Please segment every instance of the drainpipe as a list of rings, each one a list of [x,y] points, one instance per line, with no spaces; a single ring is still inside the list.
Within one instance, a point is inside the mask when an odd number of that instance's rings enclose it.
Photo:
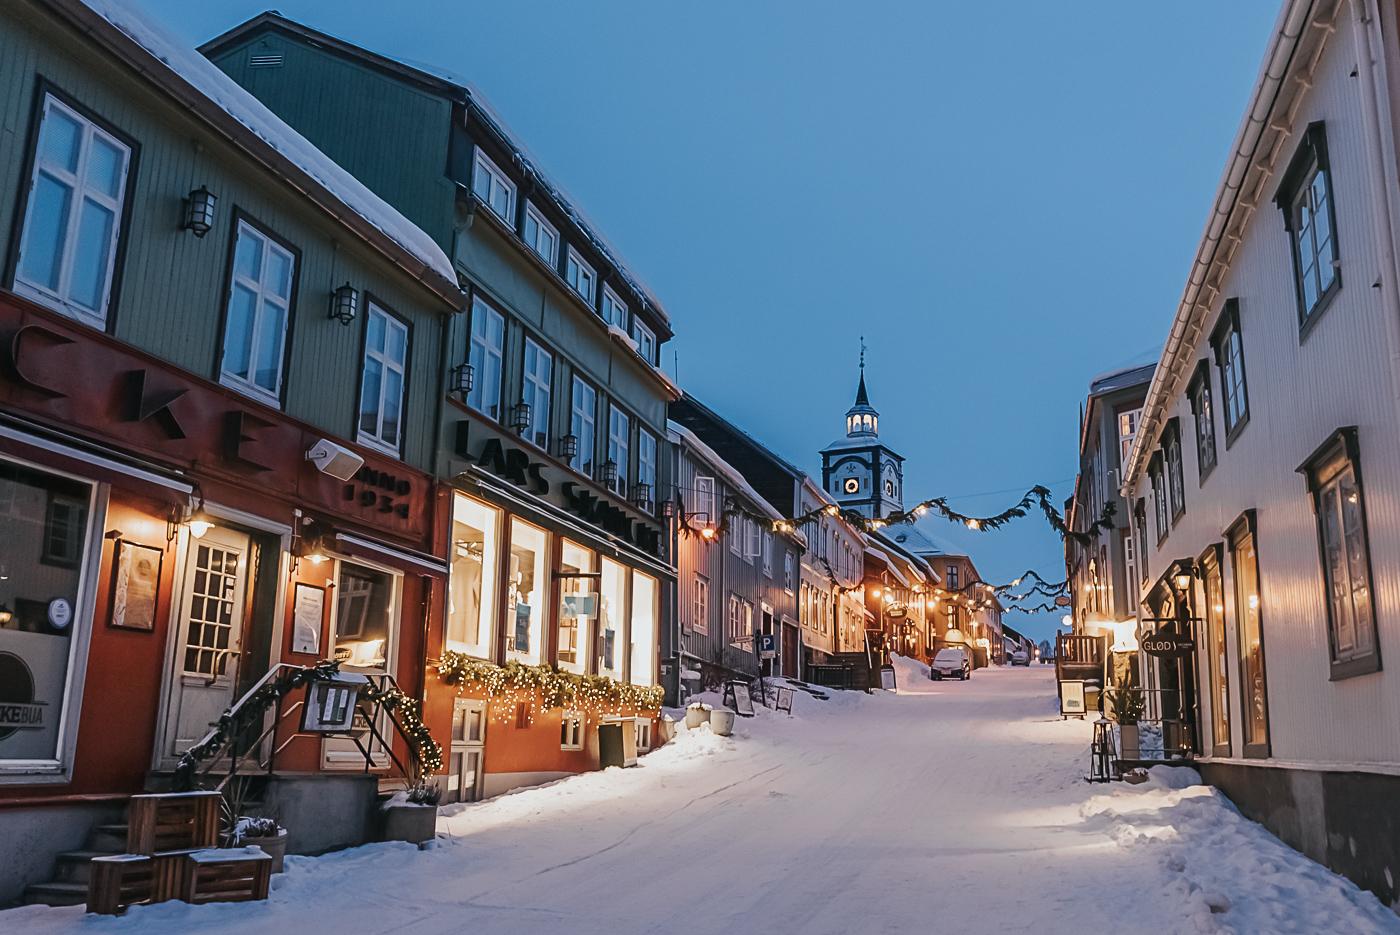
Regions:
[[[1397,254],[1394,224],[1400,215],[1387,180],[1387,167],[1395,167],[1394,139],[1388,118],[1388,95],[1380,63],[1384,62],[1384,38],[1381,34],[1379,18],[1372,12],[1370,0],[1352,0],[1351,7],[1355,23],[1354,40],[1357,74],[1361,98],[1363,131],[1368,149],[1367,178],[1377,245],[1381,255],[1382,268],[1377,271],[1375,285],[1381,289],[1387,308],[1384,318],[1387,348],[1390,359],[1389,374],[1392,402],[1400,403],[1400,304],[1397,299],[1400,282],[1400,258]]]

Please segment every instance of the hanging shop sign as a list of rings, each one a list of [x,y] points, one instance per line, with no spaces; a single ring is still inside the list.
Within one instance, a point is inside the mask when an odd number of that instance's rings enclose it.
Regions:
[[[1138,644],[1141,650],[1151,655],[1159,657],[1176,657],[1192,655],[1196,649],[1196,643],[1194,638],[1163,628],[1148,636],[1140,639]]]

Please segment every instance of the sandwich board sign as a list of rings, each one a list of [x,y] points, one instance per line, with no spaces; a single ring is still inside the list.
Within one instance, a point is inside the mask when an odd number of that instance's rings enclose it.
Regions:
[[[1085,682],[1081,680],[1064,680],[1059,683],[1060,710],[1063,719],[1073,716],[1083,718],[1086,712],[1085,691]]]
[[[739,680],[726,681],[723,696],[723,704],[732,709],[738,716],[749,717],[754,716],[754,708],[749,685],[746,681]]]

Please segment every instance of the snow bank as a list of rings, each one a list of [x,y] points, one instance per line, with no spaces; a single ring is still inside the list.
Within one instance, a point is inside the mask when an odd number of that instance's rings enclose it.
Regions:
[[[178,80],[186,83],[298,167],[352,211],[437,274],[451,282],[458,281],[453,265],[435,241],[280,119],[254,97],[204,57],[158,23],[132,8],[125,0],[81,0],[89,8],[170,70],[171,75],[154,77],[158,80]]]
[[[1115,785],[1110,793],[1091,797],[1080,809],[1087,830],[1107,832],[1125,852],[1141,852],[1155,859],[1185,914],[1202,930],[1247,933],[1311,933],[1347,931],[1351,935],[1400,931],[1400,920],[1374,896],[1289,847],[1258,824],[1245,818],[1217,789],[1201,784],[1200,775],[1190,768],[1154,767],[1142,785]]]

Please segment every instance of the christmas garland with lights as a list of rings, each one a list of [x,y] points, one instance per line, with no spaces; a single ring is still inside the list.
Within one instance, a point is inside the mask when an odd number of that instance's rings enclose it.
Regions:
[[[182,753],[172,778],[172,790],[188,791],[194,788],[196,771],[200,763],[215,758],[237,738],[263,726],[266,711],[280,699],[313,682],[335,680],[339,674],[339,662],[324,659],[312,666],[284,669],[277,677],[261,686],[241,703],[224,711],[207,738]],[[409,747],[411,780],[415,785],[439,770],[443,762],[441,749],[421,721],[419,702],[389,683],[382,688],[369,684],[360,688],[360,695],[371,702],[380,704],[402,727]]]
[[[491,702],[498,702],[498,717],[511,717],[516,704],[528,704],[528,716],[531,721],[537,710],[566,709],[601,715],[619,715],[625,709],[642,711],[659,709],[664,699],[664,689],[659,686],[634,685],[601,675],[577,675],[546,665],[530,665],[511,660],[503,666],[470,657],[463,653],[447,650],[435,664],[442,682],[455,686],[459,695],[468,687],[480,690]]]

